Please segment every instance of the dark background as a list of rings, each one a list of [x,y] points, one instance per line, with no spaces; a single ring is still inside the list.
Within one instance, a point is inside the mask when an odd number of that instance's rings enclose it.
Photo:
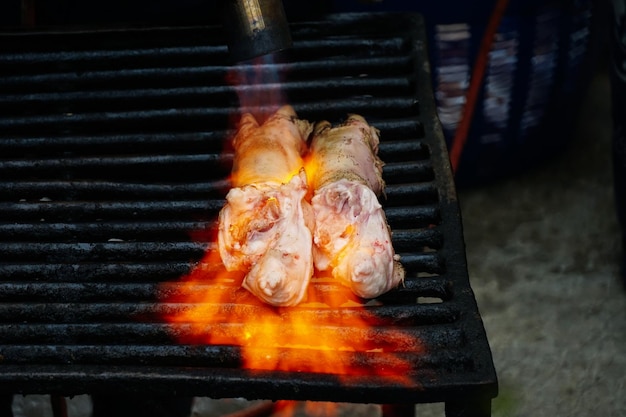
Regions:
[[[68,0],[49,0],[45,1],[31,0],[3,0],[0,5],[0,25],[9,26],[35,25],[39,26],[62,25],[87,25],[162,24],[172,25],[183,24],[212,24],[221,23],[219,12],[224,0],[118,0],[96,1]],[[305,1],[284,0],[287,16],[292,19],[299,19],[313,14],[326,12],[330,10],[330,1],[321,0]]]

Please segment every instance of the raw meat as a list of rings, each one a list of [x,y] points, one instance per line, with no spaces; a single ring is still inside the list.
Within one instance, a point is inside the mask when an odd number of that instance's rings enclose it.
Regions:
[[[289,106],[284,106],[260,126],[251,114],[244,114],[233,142],[235,152],[232,175],[233,188],[227,193],[225,205],[219,215],[218,246],[221,258],[228,271],[245,271],[243,286],[262,300],[276,306],[292,306],[302,301],[306,294],[306,289],[313,273],[312,242],[313,213],[309,203],[304,199],[307,192],[307,180],[302,157],[306,150],[306,138],[311,130],[311,125],[307,121],[298,120],[295,111]]]
[[[359,296],[365,298],[377,297],[395,287],[404,279],[404,271],[393,249],[390,230],[383,209],[377,198],[384,190],[382,172],[383,162],[377,157],[379,141],[378,130],[370,126],[363,117],[351,114],[341,126],[333,127],[329,122],[321,122],[316,125],[310,147],[311,158],[307,168],[310,184],[314,191],[311,201],[315,218],[313,254],[315,266],[319,271],[331,270],[333,276]]]

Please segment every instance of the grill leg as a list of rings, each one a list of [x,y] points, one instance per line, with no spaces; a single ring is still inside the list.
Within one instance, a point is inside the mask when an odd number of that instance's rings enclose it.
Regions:
[[[12,409],[13,395],[9,394],[0,394],[0,417],[11,417],[13,416]]]
[[[491,400],[489,399],[485,400],[480,399],[476,400],[472,400],[455,402],[445,402],[445,417],[491,417]]]
[[[67,417],[67,404],[65,399],[63,396],[53,395],[50,398],[51,406],[53,413],[53,417]]]
[[[382,404],[382,417],[415,417],[415,404],[406,404]]]

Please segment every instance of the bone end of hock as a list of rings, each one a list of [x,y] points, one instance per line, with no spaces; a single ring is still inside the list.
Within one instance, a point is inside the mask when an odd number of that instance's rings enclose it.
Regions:
[[[292,46],[292,40],[289,27],[281,0],[224,0],[223,21],[229,51],[231,58],[234,62],[244,62],[254,58],[283,50]]]

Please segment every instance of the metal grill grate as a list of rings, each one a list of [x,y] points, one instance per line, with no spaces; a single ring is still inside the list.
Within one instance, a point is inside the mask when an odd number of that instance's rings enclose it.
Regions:
[[[209,237],[226,192],[232,155],[223,149],[232,121],[239,111],[237,89],[226,81],[232,69],[218,28],[173,28],[0,34],[0,311],[0,392],[73,394],[120,391],[208,396],[388,403],[440,402],[488,404],[498,391],[492,358],[467,275],[459,209],[432,97],[423,24],[419,15],[331,15],[326,20],[293,24],[294,46],[283,61],[263,64],[261,69],[280,73],[288,101],[304,119],[338,121],[349,112],[360,113],[381,131],[380,157],[385,161],[386,199],[383,203],[393,234],[394,245],[408,274],[404,286],[383,296],[359,309],[338,306],[281,310],[280,315],[311,315],[319,324],[319,332],[343,332],[345,338],[359,338],[394,355],[372,352],[336,352],[347,362],[392,369],[398,357],[410,364],[408,385],[373,375],[347,375],[339,382],[336,374],[243,370],[238,346],[177,343],[190,330],[183,324],[168,324],[162,317],[190,306],[174,301],[184,291],[180,278],[192,270],[211,246]],[[265,309],[251,295],[231,283],[206,280],[193,289],[200,292],[231,286],[231,300],[213,308],[216,316],[234,309],[242,317]],[[314,349],[283,348],[283,355],[317,361]],[[341,323],[355,314],[373,325],[369,330],[353,329]],[[341,290],[327,282],[311,289],[319,296]],[[394,335],[397,329],[418,339],[422,350]],[[213,321],[206,331],[221,331],[238,323]]]

